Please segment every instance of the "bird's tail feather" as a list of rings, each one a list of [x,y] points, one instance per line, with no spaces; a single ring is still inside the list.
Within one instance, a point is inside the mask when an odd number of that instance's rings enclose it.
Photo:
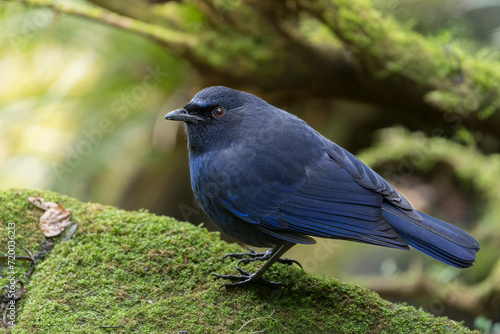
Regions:
[[[409,245],[434,258],[447,264],[460,268],[466,268],[472,266],[476,258],[476,254],[480,247],[478,242],[468,233],[450,224],[420,212],[422,220],[418,221],[407,216],[397,208],[388,203],[383,203],[383,216],[394,229],[406,240]]]

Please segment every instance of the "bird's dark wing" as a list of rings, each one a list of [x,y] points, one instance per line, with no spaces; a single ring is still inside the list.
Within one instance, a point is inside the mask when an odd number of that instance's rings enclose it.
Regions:
[[[363,187],[379,194],[383,197],[384,200],[395,206],[402,211],[409,217],[418,221],[422,221],[422,217],[419,214],[403,196],[393,188],[394,187],[390,184],[378,174],[352,154],[338,145],[324,138],[323,139],[328,155],[342,166],[347,173],[349,173],[356,182]]]
[[[339,161],[331,156],[325,149],[321,149],[317,156],[306,164],[288,163],[285,157],[282,161],[276,159],[273,165],[261,166],[261,172],[252,167],[238,174],[237,181],[227,188],[226,197],[220,199],[221,205],[237,217],[249,223],[255,224],[265,232],[288,241],[302,243],[292,238],[287,232],[312,236],[344,239],[390,247],[407,249],[408,245],[384,219],[381,212],[381,207],[384,197],[384,191],[396,201],[395,190],[379,181],[376,174],[367,167],[364,175],[358,160],[352,161],[350,156],[344,154]],[[372,172],[376,175],[365,175]],[[242,195],[242,187],[246,189]],[[360,177],[356,179],[352,174]]]

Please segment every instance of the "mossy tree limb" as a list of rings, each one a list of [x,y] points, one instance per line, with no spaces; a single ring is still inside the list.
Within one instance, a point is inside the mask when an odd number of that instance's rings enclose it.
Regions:
[[[22,0],[26,3],[54,8],[66,13],[84,16],[152,38],[164,45],[168,52],[180,54],[196,68],[201,75],[201,85],[224,84],[239,88],[258,88],[277,99],[294,100],[306,97],[341,97],[419,113],[430,119],[442,119],[441,112],[457,113],[465,116],[474,115],[474,119],[484,119],[500,109],[500,67],[498,62],[483,60],[465,52],[448,40],[422,36],[374,9],[369,1],[362,0],[278,1],[271,4],[264,0],[245,0],[228,2],[217,0],[195,0],[157,4],[142,4],[132,10],[131,1],[118,4],[113,0],[88,0],[98,6],[73,8],[48,0]],[[484,122],[482,130],[493,133],[498,130],[498,122]],[[125,19],[134,24],[115,24]],[[109,20],[109,16],[115,16],[121,20]],[[103,9],[110,14],[102,15]]]
[[[498,64],[475,60],[469,55],[464,54],[460,49],[433,38],[425,37],[402,27],[389,17],[385,17],[370,7],[367,1],[299,1],[302,7],[327,25],[343,43],[356,57],[362,71],[371,78],[370,82],[387,81],[388,85],[380,86],[380,93],[388,92],[388,98],[394,98],[394,93],[406,92],[407,97],[441,110],[466,115],[473,113],[480,113],[480,117],[487,117],[491,112],[499,109],[500,93],[498,85],[500,74]],[[392,85],[400,85],[399,89]]]
[[[291,286],[291,291],[284,289],[273,290],[259,285],[231,290],[218,289],[219,283],[210,276],[211,272],[229,273],[234,271],[234,263],[221,263],[221,255],[240,250],[239,246],[222,243],[217,233],[210,233],[203,229],[165,217],[160,217],[144,212],[129,212],[91,203],[84,203],[50,192],[13,190],[0,193],[0,217],[1,245],[6,245],[6,227],[9,222],[16,225],[16,247],[20,250],[24,247],[36,252],[42,237],[38,230],[37,220],[42,213],[26,201],[29,196],[39,196],[72,209],[74,221],[79,223],[78,232],[68,241],[57,244],[52,252],[38,265],[27,287],[28,291],[19,304],[16,312],[18,325],[11,329],[11,333],[44,333],[48,332],[105,333],[112,327],[115,333],[127,333],[133,330],[144,332],[178,332],[184,330],[194,333],[251,332],[264,330],[268,333],[340,333],[367,332],[374,333],[446,332],[467,333],[472,332],[460,324],[442,317],[437,317],[412,307],[387,302],[372,292],[331,278],[308,274],[293,266],[275,265],[268,274],[270,278],[281,280]]]
[[[115,13],[101,7],[78,4],[67,4],[59,1],[43,0],[22,0],[21,2],[31,5],[50,8],[57,12],[81,17],[99,22],[126,30],[149,38],[169,49],[169,51],[176,55],[183,56],[193,48],[195,43],[195,38],[180,31],[175,30],[165,26],[155,25],[126,16]]]

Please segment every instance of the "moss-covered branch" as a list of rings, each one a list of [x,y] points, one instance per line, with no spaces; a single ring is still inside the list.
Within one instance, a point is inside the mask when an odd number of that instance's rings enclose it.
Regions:
[[[60,1],[42,0],[21,0],[21,2],[31,5],[42,7],[50,8],[58,12],[86,18],[109,25],[123,29],[152,39],[165,46],[173,53],[181,56],[194,47],[196,37],[171,29],[167,27],[148,23],[115,13],[100,7],[78,4],[68,4]]]
[[[69,241],[58,243],[42,262],[37,263],[35,272],[26,287],[28,291],[16,305],[17,326],[11,329],[12,333],[58,332],[85,333],[107,333],[111,327],[114,333],[128,333],[132,330],[145,333],[156,332],[225,333],[236,332],[247,333],[264,330],[268,333],[381,333],[449,333],[467,333],[472,332],[460,324],[442,317],[436,317],[415,308],[385,301],[373,292],[326,277],[312,275],[292,266],[274,265],[268,275],[291,286],[291,290],[282,289],[272,290],[261,285],[227,291],[218,287],[220,283],[210,276],[211,272],[234,273],[234,263],[221,263],[221,257],[224,253],[241,250],[238,246],[223,243],[216,233],[168,218],[155,216],[146,212],[129,212],[91,203],[81,203],[73,199],[49,192],[19,190],[0,193],[0,252],[6,253],[7,227],[9,223],[16,226],[16,251],[22,252],[23,247],[36,253],[43,238],[36,224],[42,212],[28,202],[28,196],[40,196],[71,209],[73,213],[73,220],[79,223],[78,231]]]
[[[81,16],[125,29],[153,39],[165,46],[167,50],[188,60],[201,74],[200,85],[223,84],[239,88],[258,88],[275,100],[287,101],[309,97],[341,97],[417,113],[427,119],[442,119],[441,112],[453,112],[464,116],[475,115],[465,123],[488,117],[500,109],[500,66],[498,62],[479,59],[463,50],[450,39],[423,36],[375,10],[370,2],[365,0],[337,0],[270,2],[266,0],[237,1],[197,0],[131,6],[131,2],[120,3],[114,0],[88,0],[100,6],[68,5],[49,0],[22,0],[28,4],[49,7],[65,13]],[[481,131],[488,133],[498,133],[498,122],[481,123]]]
[[[364,73],[370,76],[374,82],[385,82],[390,85],[383,85],[380,91],[389,91],[389,97],[393,91],[418,98],[423,102],[441,110],[467,115],[471,113],[479,113],[479,118],[485,118],[500,109],[500,88],[497,83],[500,82],[500,67],[498,63],[475,59],[458,48],[437,39],[423,36],[405,28],[389,17],[384,17],[370,6],[368,1],[321,0],[323,1],[299,1],[302,7],[327,25],[352,53],[358,61]],[[398,90],[393,84],[402,84]]]

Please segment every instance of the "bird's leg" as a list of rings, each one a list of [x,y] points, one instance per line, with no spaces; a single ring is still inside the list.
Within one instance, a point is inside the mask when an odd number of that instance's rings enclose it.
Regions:
[[[238,281],[233,283],[224,283],[219,287],[231,287],[240,286],[260,282],[273,287],[278,287],[280,286],[288,288],[285,284],[268,280],[262,277],[265,272],[276,262],[280,259],[281,256],[293,246],[293,244],[282,245],[273,247],[270,251],[269,259],[267,261],[258,271],[253,274],[237,266],[236,267],[242,275],[228,275],[212,274],[220,278],[224,278],[229,279],[233,281]]]
[[[244,264],[251,262],[260,261],[266,261],[270,259],[273,254],[280,246],[276,246],[264,252],[257,252],[252,248],[248,247],[249,252],[241,253],[234,253],[226,254],[223,258],[223,260],[227,258],[231,258],[240,259],[237,265]],[[293,259],[287,258],[280,258],[275,261],[277,262],[289,265],[296,264],[301,268],[302,268],[301,264],[297,261]],[[245,258],[246,255],[250,258]]]

